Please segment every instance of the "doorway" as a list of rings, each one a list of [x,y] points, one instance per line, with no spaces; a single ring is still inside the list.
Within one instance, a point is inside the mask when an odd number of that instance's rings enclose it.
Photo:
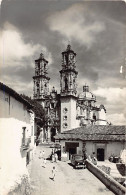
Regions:
[[[54,137],[56,134],[56,129],[55,128],[51,128],[51,141],[54,142],[55,141]]]
[[[98,148],[97,151],[97,160],[100,161],[104,161],[104,148]]]
[[[71,155],[74,154],[76,154],[76,148],[69,148],[69,161],[71,159]]]

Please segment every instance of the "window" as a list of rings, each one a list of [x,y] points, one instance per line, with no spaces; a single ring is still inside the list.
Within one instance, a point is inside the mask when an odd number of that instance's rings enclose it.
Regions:
[[[51,108],[54,108],[54,103],[51,103]]]
[[[23,132],[22,133],[23,137],[22,138],[22,145],[24,146],[25,145],[26,135],[26,127],[22,127]]]
[[[67,116],[63,116],[63,120],[67,120]]]
[[[93,118],[96,122],[96,116],[97,115],[93,114]]]
[[[63,111],[65,113],[67,113],[68,109],[66,108],[64,108]]]
[[[67,123],[63,123],[63,128],[67,128],[68,126],[68,124]]]
[[[39,75],[39,73],[40,72],[36,71],[36,75]]]

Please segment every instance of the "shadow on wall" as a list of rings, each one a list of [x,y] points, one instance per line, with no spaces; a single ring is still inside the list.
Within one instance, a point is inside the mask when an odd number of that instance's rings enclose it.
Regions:
[[[124,164],[118,163],[120,164],[116,164],[116,166],[119,172],[122,176],[126,176],[126,164]]]

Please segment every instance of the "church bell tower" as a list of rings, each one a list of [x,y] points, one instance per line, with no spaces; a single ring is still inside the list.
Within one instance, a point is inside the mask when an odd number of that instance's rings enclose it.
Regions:
[[[68,45],[66,51],[62,52],[62,70],[60,71],[60,75],[61,81],[60,79],[61,89],[61,95],[64,96],[69,95],[76,96],[77,92],[77,87],[76,80],[78,72],[75,70],[76,66],[75,67],[76,59],[75,61],[76,55],[76,53],[72,50],[70,45]]]
[[[46,75],[48,74],[47,71],[48,61],[45,59],[43,54],[41,53],[39,58],[36,60],[35,61],[35,76],[33,76],[34,86],[33,92],[34,90],[33,98],[36,100],[44,107],[44,103],[46,98],[49,94],[49,82],[50,78]]]
[[[60,72],[60,85],[61,89],[60,93],[61,105],[61,132],[75,127],[76,125],[76,103],[77,85],[77,76],[78,72],[76,70],[76,65],[75,67],[76,59],[76,53],[71,49],[71,45],[68,45],[66,51],[62,52],[62,68]]]

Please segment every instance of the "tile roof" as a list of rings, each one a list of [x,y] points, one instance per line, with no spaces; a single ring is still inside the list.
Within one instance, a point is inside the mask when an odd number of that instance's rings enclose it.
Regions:
[[[55,139],[66,140],[99,140],[105,141],[109,140],[118,141],[125,141],[126,139],[126,126],[122,126],[104,125],[89,125],[91,126],[87,126],[81,127],[66,131],[55,136]]]

